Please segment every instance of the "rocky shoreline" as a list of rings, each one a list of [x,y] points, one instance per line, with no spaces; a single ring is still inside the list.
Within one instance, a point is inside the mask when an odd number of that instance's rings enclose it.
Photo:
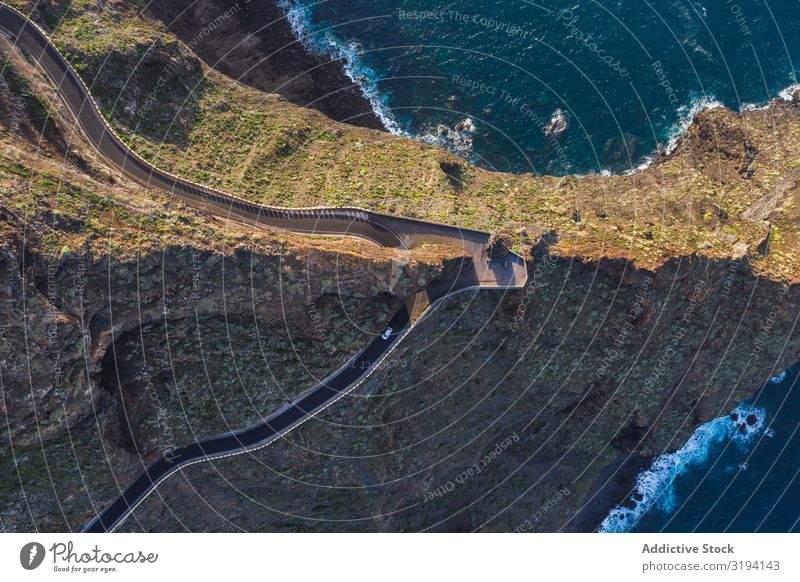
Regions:
[[[309,53],[295,36],[281,8],[275,0],[245,3],[240,0],[171,0],[149,2],[146,11],[160,20],[164,27],[182,40],[209,65],[232,78],[265,92],[278,94],[295,105],[315,109],[335,120],[372,129],[384,129],[361,90],[346,76],[341,62]]]

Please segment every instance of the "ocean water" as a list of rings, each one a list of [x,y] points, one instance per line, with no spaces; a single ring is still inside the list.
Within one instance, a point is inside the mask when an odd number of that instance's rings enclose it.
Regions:
[[[658,2],[626,0],[556,2],[520,0],[456,0],[437,2],[422,0],[280,0],[297,35],[310,50],[340,58],[349,76],[359,84],[388,131],[448,147],[478,165],[504,171],[562,175],[635,171],[648,163],[659,150],[669,150],[694,115],[705,107],[724,105],[737,110],[765,105],[797,84],[795,63],[800,64],[800,3],[795,0],[662,0]],[[632,499],[609,513],[600,531],[800,531],[800,395],[797,369],[776,376],[753,399],[700,427],[680,450],[660,456],[637,478]],[[545,129],[559,118],[566,121],[566,130],[547,136]]]
[[[797,385],[799,369],[795,368],[774,378],[752,399],[738,406],[729,414],[715,419],[698,428],[681,450],[658,457],[649,468],[637,477],[633,494],[626,504],[612,510],[598,529],[604,532],[725,532],[800,532],[800,444],[800,389]]]
[[[518,0],[320,0],[282,0],[296,31],[311,49],[336,55],[346,61],[348,72],[362,87],[389,130],[453,148],[478,165],[506,171],[569,174],[630,171],[647,162],[658,148],[667,149],[698,108],[719,102],[737,110],[749,105],[764,105],[797,80],[794,62],[800,63],[800,3],[793,0],[662,0],[658,2],[622,0],[561,2]],[[559,109],[567,119],[568,127],[557,139],[548,138],[543,130]],[[441,124],[451,129],[468,117],[476,128],[468,135],[438,130]]]

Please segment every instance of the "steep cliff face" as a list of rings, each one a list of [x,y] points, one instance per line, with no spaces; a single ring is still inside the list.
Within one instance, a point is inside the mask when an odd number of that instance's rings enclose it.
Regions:
[[[90,495],[108,500],[114,473],[122,484],[160,453],[193,440],[253,424],[337,368],[381,330],[399,303],[440,271],[447,253],[404,258],[345,247],[273,241],[209,249],[189,244],[173,245],[127,257],[62,246],[58,254],[43,251],[36,238],[58,236],[58,231],[39,233],[41,222],[22,226],[6,213],[0,255],[3,285],[0,301],[3,439],[3,469],[10,474],[19,469],[22,482],[3,482],[3,525],[9,529],[78,527],[91,507]],[[29,518],[22,510],[25,500],[40,499],[45,510]],[[57,501],[67,498],[66,523],[56,513]],[[81,488],[81,496],[63,493]]]
[[[178,385],[178,391],[191,388],[185,414],[191,420],[196,414],[207,415],[204,431],[213,433],[248,424],[295,395],[363,345],[378,331],[400,302],[437,274],[442,264],[403,262],[386,255],[376,258],[361,253],[287,243],[271,245],[271,250],[249,248],[246,242],[234,248],[200,248],[190,245],[172,245],[126,258],[85,249],[74,253],[67,244],[56,254],[43,254],[31,224],[25,229],[6,216],[2,250],[3,288],[4,372],[8,432],[19,445],[30,445],[92,415],[92,401],[108,394],[130,396],[129,410],[138,415],[137,402],[146,402],[144,375],[163,386]],[[215,402],[214,387],[202,380],[204,364],[227,377],[217,389],[225,391],[224,401]],[[177,435],[185,441],[192,436],[188,425]],[[182,405],[177,399],[169,405],[176,409]]]
[[[265,92],[279,94],[292,104],[315,109],[335,120],[374,129],[384,129],[361,91],[344,73],[342,63],[320,55],[309,54],[301,42],[295,38],[283,11],[276,2],[242,2],[238,0],[170,0],[154,2],[142,2],[142,8],[159,19],[172,32],[191,47],[203,60],[232,78]]]
[[[800,340],[794,330],[800,296],[799,289],[755,277],[744,262],[721,262],[693,257],[674,260],[655,272],[631,269],[616,260],[593,263],[542,253],[530,266],[530,288],[504,297],[486,292],[455,298],[425,319],[378,374],[354,397],[298,429],[286,439],[255,454],[192,467],[145,502],[126,526],[126,531],[215,530],[389,530],[584,531],[594,529],[612,506],[628,496],[635,472],[660,453],[680,447],[699,424],[726,413],[776,373],[797,361]],[[210,503],[217,512],[196,512],[200,498]]]
[[[143,190],[94,157],[48,93],[17,54],[2,70],[0,121],[0,402],[0,464],[6,475],[17,475],[0,486],[4,530],[61,530],[79,527],[96,506],[113,498],[132,475],[163,451],[198,438],[248,426],[315,384],[384,329],[387,319],[410,296],[422,290],[446,268],[456,268],[465,259],[459,250],[431,245],[405,253],[350,239],[304,239],[275,232],[255,231],[188,208],[164,195]]]

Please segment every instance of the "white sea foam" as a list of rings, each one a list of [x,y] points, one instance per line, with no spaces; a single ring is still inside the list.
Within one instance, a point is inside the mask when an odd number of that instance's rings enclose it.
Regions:
[[[788,102],[794,101],[796,96],[795,94],[800,90],[800,84],[794,84],[785,88],[778,93],[778,99]],[[768,109],[772,101],[766,101],[768,102],[750,103],[745,103],[740,108],[740,112],[760,111]]]
[[[787,375],[787,371],[785,370],[771,378],[770,382],[778,384],[784,381]]]
[[[315,32],[311,22],[310,8],[302,2],[290,0],[277,0],[278,4],[283,10],[295,36],[311,53],[343,61],[344,72],[352,82],[360,88],[376,116],[390,133],[413,138],[442,147],[448,147],[434,132],[415,135],[403,130],[392,113],[388,97],[377,89],[378,74],[362,61],[361,48],[354,43],[342,44],[327,32]],[[664,151],[668,154],[672,152],[695,118],[701,111],[725,106],[713,97],[701,97],[678,109],[679,118],[669,133]],[[624,172],[624,176],[645,170],[656,161],[659,155],[655,154],[645,157],[637,167]],[[800,89],[800,84],[793,84],[780,91],[779,98],[785,101],[793,101],[795,97],[794,93]],[[741,106],[740,111],[765,109],[770,104],[746,103]],[[574,178],[597,174],[589,171],[587,174],[571,174]],[[611,175],[605,168],[598,173],[602,175]]]
[[[779,92],[779,98],[785,101],[790,102],[794,101],[797,91],[800,90],[800,84],[793,84]]]
[[[342,44],[328,32],[315,32],[311,22],[311,13],[309,8],[301,2],[286,0],[278,0],[278,4],[284,12],[295,37],[301,42],[308,51],[319,56],[326,56],[342,62],[345,74],[361,91],[370,104],[371,108],[387,131],[393,134],[414,138],[401,128],[390,109],[387,96],[377,90],[377,73],[364,63],[361,54],[361,47],[354,43]]]
[[[678,108],[678,119],[669,133],[664,151],[668,155],[674,151],[680,139],[686,132],[697,116],[702,112],[706,110],[724,107],[724,105],[713,97],[706,96],[692,101],[690,104],[682,106]],[[652,154],[644,158],[642,162],[637,167],[627,171],[624,175],[630,175],[637,172],[643,171],[655,162],[658,156],[657,154]]]
[[[744,103],[740,108],[740,112],[745,112],[760,111],[765,110],[769,107],[769,103],[761,104],[763,103]]]
[[[686,132],[698,114],[705,110],[724,107],[724,104],[712,97],[703,97],[692,102],[688,105],[681,106],[678,110],[679,118],[669,135],[665,149],[666,154],[672,153],[676,147],[680,139]],[[796,97],[795,93],[800,92],[800,84],[793,84],[780,91],[778,95],[780,99],[791,103]],[[633,169],[625,172],[626,176],[641,171],[652,165],[657,158],[655,154],[646,157],[640,165]],[[755,111],[768,109],[770,102],[765,103],[745,103],[740,107],[740,111]]]
[[[730,415],[715,419],[701,426],[695,431],[682,448],[677,451],[659,456],[648,469],[637,476],[632,498],[633,507],[619,506],[611,510],[597,530],[606,533],[628,532],[648,510],[655,508],[671,513],[677,506],[679,501],[674,486],[675,481],[694,467],[706,461],[727,442],[731,442],[745,451],[756,442],[758,436],[764,432],[766,427],[766,411],[762,408],[742,404],[732,411]],[[745,419],[752,414],[755,418],[754,424],[748,424]],[[737,420],[732,420],[735,413]]]
[[[703,97],[694,101],[688,106],[683,106],[678,109],[679,118],[675,129],[672,131],[667,143],[666,150],[667,154],[671,153],[677,145],[680,138],[686,132],[697,116],[704,111],[724,107],[721,102],[712,97]]]
[[[456,125],[453,129],[441,123],[434,131],[433,129],[418,137],[420,140],[453,152],[469,160],[473,155],[472,147],[475,134],[477,129],[472,119],[467,117]]]

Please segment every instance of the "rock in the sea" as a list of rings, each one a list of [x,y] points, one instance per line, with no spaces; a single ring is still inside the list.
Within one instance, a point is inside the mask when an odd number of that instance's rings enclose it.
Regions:
[[[470,118],[466,118],[460,122],[455,126],[455,130],[463,134],[473,134],[476,130],[474,123]]]
[[[463,156],[467,156],[472,152],[473,138],[476,131],[474,123],[470,118],[466,118],[458,123],[453,129],[443,124],[439,124],[436,129],[436,137],[430,140],[438,145]]]
[[[547,137],[551,139],[556,139],[565,132],[568,127],[568,120],[564,112],[560,109],[556,109],[553,114],[549,123],[544,129],[544,132]]]

